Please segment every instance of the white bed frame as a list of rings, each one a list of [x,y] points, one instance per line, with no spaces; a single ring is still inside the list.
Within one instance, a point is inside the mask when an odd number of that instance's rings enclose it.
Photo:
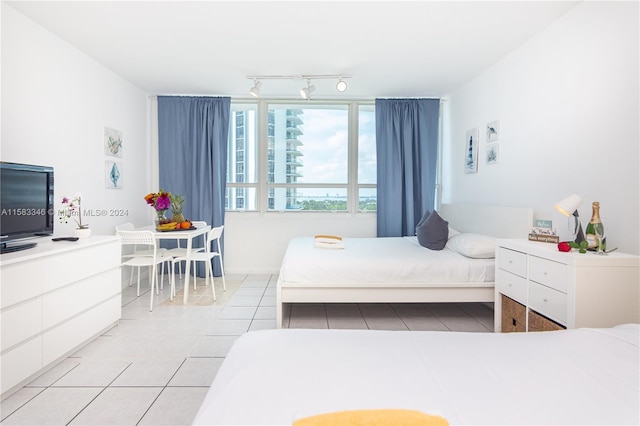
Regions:
[[[277,284],[276,305],[278,329],[282,327],[284,303],[421,303],[494,302],[494,282],[470,283],[436,283],[422,284],[392,283],[363,285],[358,283],[351,286],[342,284],[320,283],[316,286],[310,286],[307,282],[303,285],[285,282],[279,278]],[[442,204],[439,213],[448,222],[450,227],[460,232],[475,233],[504,238],[525,238],[532,226],[533,212],[531,208],[526,208],[460,204]]]

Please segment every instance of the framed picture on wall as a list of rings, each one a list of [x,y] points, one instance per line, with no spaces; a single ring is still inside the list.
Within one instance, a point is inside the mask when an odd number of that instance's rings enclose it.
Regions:
[[[490,143],[492,144],[487,144],[486,149],[486,163],[489,164],[496,164],[498,161],[499,148],[499,144],[497,143]]]
[[[495,142],[499,140],[500,129],[499,126],[499,121],[497,120],[487,124],[486,129],[486,143]]]
[[[465,146],[465,173],[476,173],[478,165],[478,135],[479,133],[477,128],[470,129],[466,133]]]
[[[106,155],[122,158],[122,132],[105,126],[104,131],[104,151]]]
[[[105,161],[105,185],[107,189],[122,189],[123,185],[122,176],[122,167],[120,162],[110,161]]]

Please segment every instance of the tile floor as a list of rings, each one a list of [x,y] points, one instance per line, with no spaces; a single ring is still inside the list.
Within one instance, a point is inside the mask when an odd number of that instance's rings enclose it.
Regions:
[[[168,299],[168,284],[155,300],[154,311],[148,311],[149,290],[137,298],[134,287],[123,287],[122,320],[115,326],[0,403],[0,417],[2,425],[190,425],[218,369],[236,338],[247,331],[275,328],[275,296],[277,275],[237,275],[226,277],[227,291],[223,291],[220,280],[216,280],[217,302],[213,302],[210,289],[200,279],[196,293],[191,290],[188,305],[182,303],[182,288],[178,283],[178,296],[172,303]],[[488,332],[493,330],[493,310],[482,304],[298,304],[286,306],[284,326],[292,328],[344,328],[408,330],[438,330]]]

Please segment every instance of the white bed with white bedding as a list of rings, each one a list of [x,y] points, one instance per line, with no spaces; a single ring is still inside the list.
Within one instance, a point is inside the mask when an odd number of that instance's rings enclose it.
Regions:
[[[267,330],[246,333],[237,340],[224,361],[194,421],[197,425],[288,425],[300,418],[344,410],[409,409],[443,417],[451,424],[514,425],[587,425],[640,424],[640,324],[629,324],[607,329],[579,329],[533,333],[467,333],[404,331],[344,330]]]
[[[277,285],[276,306],[278,327],[282,327],[283,303],[306,303],[447,302],[494,302],[494,259],[477,259],[468,257],[448,248],[441,250],[430,250],[418,244],[417,237],[407,237],[359,238],[343,238],[344,249],[328,249],[315,247],[313,237],[294,238],[290,241],[284,256]],[[475,205],[455,205],[443,204],[439,212],[452,228],[464,234],[483,235],[502,238],[525,238],[532,226],[532,209]]]

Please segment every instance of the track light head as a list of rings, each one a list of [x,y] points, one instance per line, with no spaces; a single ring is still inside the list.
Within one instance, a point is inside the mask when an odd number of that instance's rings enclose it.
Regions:
[[[347,83],[341,78],[340,77],[336,85],[336,90],[339,92],[345,92],[347,89]]]
[[[250,90],[249,92],[253,97],[258,98],[260,94],[260,89],[262,84],[261,81],[257,80],[254,80],[254,85]]]
[[[300,94],[303,99],[310,99],[310,94],[315,90],[315,86],[314,86],[310,84],[310,80],[307,80],[307,87],[305,87],[300,90]]]

